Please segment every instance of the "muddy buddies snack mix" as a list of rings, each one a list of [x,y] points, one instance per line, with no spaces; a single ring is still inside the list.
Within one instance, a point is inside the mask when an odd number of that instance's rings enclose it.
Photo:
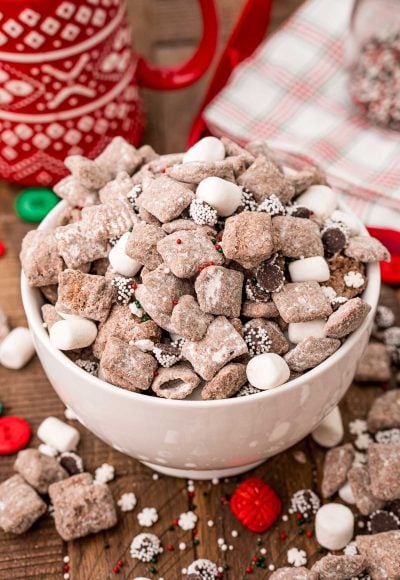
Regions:
[[[339,349],[346,337],[361,325],[371,309],[361,296],[368,283],[366,263],[390,259],[386,247],[348,225],[347,214],[340,209],[338,196],[317,167],[285,172],[264,142],[252,142],[243,147],[228,139],[207,138],[184,154],[158,156],[150,147],[136,148],[117,137],[94,162],[75,155],[65,161],[71,173],[54,188],[68,204],[53,230],[30,232],[23,242],[21,261],[29,286],[40,287],[48,302],[41,311],[53,345],[62,350],[83,369],[89,369],[116,386],[149,396],[176,399],[191,397],[212,400],[260,392],[277,386],[313,368]],[[368,377],[368,368],[360,368],[360,376]],[[391,345],[395,358],[400,345]],[[198,159],[199,146],[204,155]]]

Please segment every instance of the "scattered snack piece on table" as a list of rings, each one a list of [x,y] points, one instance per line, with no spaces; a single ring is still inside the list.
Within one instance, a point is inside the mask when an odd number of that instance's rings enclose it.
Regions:
[[[323,498],[328,498],[338,491],[346,482],[348,472],[352,465],[354,457],[354,450],[352,444],[346,444],[339,447],[335,447],[329,450],[325,456],[323,471],[323,477],[321,489]]]
[[[275,491],[261,480],[256,478],[251,478],[244,481],[237,487],[230,500],[230,505],[232,512],[235,516],[246,528],[255,533],[261,533],[266,531],[276,521],[280,514],[282,509],[280,500]]]
[[[31,429],[27,421],[21,417],[9,416],[0,417],[0,455],[7,455],[12,454],[26,447],[32,435]]]
[[[317,512],[315,520],[315,527],[316,539],[320,545],[329,550],[338,550],[342,549],[350,542],[353,537],[354,527],[354,516],[352,512],[348,507],[335,503],[329,503],[322,506]]]
[[[359,382],[385,382],[389,381],[391,375],[390,362],[390,356],[384,344],[371,342],[367,346],[358,364],[355,377],[355,380]]]
[[[79,431],[76,428],[61,421],[55,417],[47,417],[40,425],[37,431],[37,436],[45,443],[55,448],[60,452],[70,451],[76,449],[80,439]]]
[[[21,261],[29,286],[41,288],[49,303],[55,305],[55,312],[46,305],[42,311],[52,344],[76,362],[82,368],[119,387],[150,395],[187,398],[194,397],[193,388],[173,389],[169,380],[160,388],[162,378],[175,374],[174,367],[192,372],[192,385],[211,380],[228,365],[244,364],[252,387],[243,384],[229,366],[226,387],[206,386],[203,399],[232,397],[278,386],[318,365],[338,349],[344,339],[363,323],[371,307],[360,298],[368,282],[365,264],[390,257],[380,242],[362,234],[359,222],[340,207],[338,193],[330,187],[317,167],[285,172],[264,143],[254,141],[243,147],[226,138],[211,137],[200,141],[185,154],[158,156],[150,147],[138,149],[116,137],[95,161],[75,155],[65,159],[71,173],[54,188],[69,205],[55,229],[30,231],[23,242]],[[268,361],[275,378],[262,385],[258,379]],[[74,350],[85,348],[85,357],[76,357]]]
[[[56,458],[41,454],[37,449],[26,449],[19,452],[16,460],[14,464],[14,469],[34,488],[41,494],[47,494],[49,485],[67,478],[68,474],[60,464]]]
[[[39,517],[45,513],[48,508],[45,503],[36,492],[18,473],[0,484],[0,502],[1,506],[0,513],[0,527],[6,532],[10,532],[16,534],[21,534],[27,531]]]
[[[31,360],[35,353],[35,349],[30,331],[28,328],[22,327],[16,327],[7,334],[0,343],[0,364],[9,369],[18,370],[24,367]]]

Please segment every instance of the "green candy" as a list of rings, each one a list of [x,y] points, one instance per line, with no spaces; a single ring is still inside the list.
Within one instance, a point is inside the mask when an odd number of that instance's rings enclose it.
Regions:
[[[2,401],[0,401],[0,415],[2,415],[3,411],[3,407],[4,409]]]
[[[59,203],[60,199],[51,189],[43,187],[31,187],[20,192],[15,201],[15,210],[18,216],[24,221],[34,223],[38,223],[44,219],[51,210]]]

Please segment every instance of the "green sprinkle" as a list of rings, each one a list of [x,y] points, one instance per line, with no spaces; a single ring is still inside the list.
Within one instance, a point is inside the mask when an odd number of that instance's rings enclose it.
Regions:
[[[151,318],[146,314],[142,317],[141,321],[144,322],[148,321]]]
[[[200,542],[197,538],[193,540],[193,544],[196,546],[200,544]]]
[[[156,574],[157,574],[157,568],[153,566],[151,566],[149,571],[151,572],[149,573]]]
[[[135,300],[134,303],[137,308],[140,308],[141,306],[140,302],[137,300]]]
[[[1,400],[0,403],[0,415],[2,415],[4,407],[3,408],[3,404]]]
[[[223,253],[223,249],[221,248],[220,247],[217,251],[220,253]]]
[[[214,238],[211,239],[211,240],[213,244],[216,244],[217,242],[218,241]]]

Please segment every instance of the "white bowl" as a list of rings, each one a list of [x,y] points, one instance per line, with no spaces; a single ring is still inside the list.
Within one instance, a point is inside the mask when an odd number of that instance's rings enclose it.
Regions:
[[[119,451],[137,459],[159,472],[169,475],[199,479],[229,476],[244,472],[260,464],[270,457],[288,448],[309,434],[342,398],[352,381],[358,361],[368,341],[380,290],[379,265],[373,264],[368,267],[369,283],[363,297],[372,307],[367,318],[358,330],[354,332],[334,354],[316,368],[280,387],[251,396],[215,401],[176,401],[142,395],[109,384],[85,372],[50,344],[47,331],[43,328],[40,308],[43,302],[40,291],[29,287],[23,274],[21,282],[22,300],[37,352],[47,376],[62,401],[75,412],[80,422],[102,440]],[[54,226],[56,218],[65,209],[65,202],[61,202],[47,217],[38,228],[45,229]]]

